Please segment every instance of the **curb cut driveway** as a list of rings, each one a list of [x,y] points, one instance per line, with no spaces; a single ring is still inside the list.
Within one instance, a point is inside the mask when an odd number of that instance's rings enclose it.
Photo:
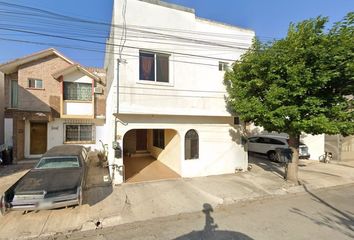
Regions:
[[[299,168],[299,176],[304,186],[295,186],[284,181],[281,176],[273,172],[255,165],[251,172],[247,172],[227,175],[161,181],[131,184],[125,184],[113,187],[109,186],[93,186],[86,190],[85,195],[87,202],[83,206],[71,208],[24,213],[16,211],[12,212],[0,218],[0,239],[28,239],[41,237],[46,238],[64,234],[69,234],[73,232],[91,230],[98,228],[109,227],[122,224],[187,213],[200,211],[204,203],[209,203],[213,208],[221,205],[252,201],[284,195],[291,193],[299,193],[304,192],[305,188],[311,190],[354,183],[354,162],[347,162],[345,166],[334,164],[326,164],[313,162]],[[8,176],[0,178],[3,186],[4,180],[10,181]],[[14,181],[15,176],[10,179]]]

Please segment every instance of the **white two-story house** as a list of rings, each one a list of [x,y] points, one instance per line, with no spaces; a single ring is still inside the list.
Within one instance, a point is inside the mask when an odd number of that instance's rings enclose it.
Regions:
[[[225,100],[227,95],[223,80],[225,72],[250,46],[255,35],[254,31],[197,17],[193,9],[154,0],[134,0],[124,1],[114,1],[111,32],[106,47],[105,67],[107,71],[107,87],[106,130],[109,147],[109,163],[116,166],[110,169],[116,183],[131,182],[180,177],[193,177],[233,173],[238,170],[245,170],[248,164],[247,153],[241,139],[241,126],[237,118],[228,111]],[[113,151],[113,142],[117,143],[119,151]]]

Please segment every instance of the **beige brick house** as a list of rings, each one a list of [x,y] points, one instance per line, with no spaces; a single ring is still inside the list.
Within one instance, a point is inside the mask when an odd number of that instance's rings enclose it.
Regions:
[[[103,69],[83,67],[64,56],[55,49],[48,49],[0,65],[0,71],[4,73],[5,102],[4,137],[6,144],[13,147],[14,161],[38,157],[52,147],[61,144],[80,144],[96,148],[100,147],[99,140],[104,137],[103,128],[105,117],[105,74]]]

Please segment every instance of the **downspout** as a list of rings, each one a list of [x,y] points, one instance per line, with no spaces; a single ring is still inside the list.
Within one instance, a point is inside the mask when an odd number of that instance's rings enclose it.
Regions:
[[[117,59],[117,78],[116,93],[117,91],[116,96],[116,109],[115,126],[115,135],[114,139],[116,143],[118,141],[117,134],[118,126],[117,126],[119,110],[119,86],[120,78],[119,74],[120,70],[120,61],[121,63],[120,59]]]

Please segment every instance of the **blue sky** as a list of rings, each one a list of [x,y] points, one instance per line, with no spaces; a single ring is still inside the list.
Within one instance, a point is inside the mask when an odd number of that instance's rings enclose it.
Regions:
[[[166,0],[169,2],[190,7],[195,9],[198,16],[223,22],[255,30],[257,35],[264,39],[271,38],[280,38],[285,36],[290,22],[296,22],[321,15],[330,17],[331,23],[341,20],[347,13],[354,10],[354,0],[270,0],[266,1],[262,0]],[[32,23],[14,16],[10,18],[1,11],[5,9],[1,2],[13,3],[23,5],[44,9],[67,15],[74,16],[97,21],[110,22],[111,18],[112,4],[112,0],[0,0],[0,28],[6,27],[8,23],[19,25],[26,25],[26,29],[37,31],[39,26],[47,26],[43,31],[49,30],[52,34],[62,33],[54,27],[49,25],[45,20]],[[30,34],[6,31],[0,29],[0,38],[8,38],[36,42],[53,43],[56,45],[68,45],[77,48],[93,48],[100,52],[92,52],[70,49],[54,46],[70,58],[86,66],[103,66],[103,54],[104,46],[40,36],[34,36]],[[0,40],[0,62],[4,62],[37,51],[47,48],[48,46],[19,43]],[[104,37],[108,32],[108,28],[103,26],[97,26],[92,32],[100,34],[101,38],[95,40],[103,42]],[[75,28],[69,23],[61,25],[61,31],[65,31],[64,28]],[[77,37],[81,39],[88,39],[83,36],[85,29],[82,29]],[[70,33],[65,34],[70,37]]]

